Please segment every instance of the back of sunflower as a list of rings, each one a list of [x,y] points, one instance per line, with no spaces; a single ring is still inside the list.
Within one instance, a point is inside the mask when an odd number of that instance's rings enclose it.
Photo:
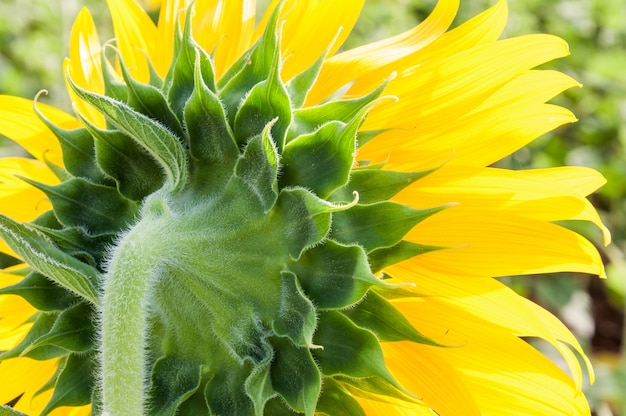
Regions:
[[[571,219],[591,221],[609,235],[586,197],[605,182],[597,172],[577,167],[518,172],[488,167],[556,126],[576,120],[569,111],[545,102],[578,83],[562,73],[532,68],[568,54],[566,43],[546,34],[499,40],[507,15],[504,1],[450,31],[459,0],[440,0],[432,14],[417,27],[398,36],[337,53],[363,7],[360,1],[274,1],[257,24],[255,1],[164,1],[156,25],[134,0],[108,0],[116,38],[101,46],[90,12],[83,8],[76,20],[64,69],[75,117],[37,101],[0,96],[0,132],[24,147],[34,157],[0,159],[2,199],[0,222],[1,250],[19,263],[3,270],[0,303],[0,391],[1,415],[279,415],[589,415],[578,354],[593,373],[577,340],[554,316],[493,279],[500,276],[569,271],[605,275],[598,252],[587,240],[553,222]],[[555,346],[568,363],[572,379],[521,338],[538,336]]]

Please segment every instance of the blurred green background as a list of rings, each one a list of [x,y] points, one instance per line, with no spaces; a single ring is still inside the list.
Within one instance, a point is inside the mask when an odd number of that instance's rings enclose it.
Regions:
[[[593,359],[597,377],[596,384],[585,387],[596,416],[626,416],[626,375],[624,313],[626,309],[626,262],[623,254],[626,249],[626,122],[626,35],[626,2],[622,0],[509,0],[510,17],[505,36],[533,33],[553,33],[568,41],[572,56],[544,66],[566,72],[581,82],[585,88],[570,90],[553,101],[572,110],[581,121],[545,136],[498,164],[513,169],[567,165],[582,165],[597,168],[608,180],[608,184],[591,198],[613,235],[613,244],[603,248],[599,232],[586,224],[567,224],[596,243],[605,259],[609,278],[606,282],[590,276],[560,274],[507,279],[508,283],[517,290],[553,311],[573,329]],[[88,6],[94,15],[101,41],[111,38],[111,28],[104,0],[0,0],[0,93],[32,98],[42,88],[48,89],[50,94],[44,101],[70,111],[61,70],[62,60],[68,53],[68,44],[72,22],[81,7]],[[396,34],[415,25],[429,14],[436,0],[369,0],[355,29],[345,45],[350,47]],[[492,5],[495,0],[462,0],[456,25]],[[3,139],[0,143],[0,154],[15,154],[19,150]]]

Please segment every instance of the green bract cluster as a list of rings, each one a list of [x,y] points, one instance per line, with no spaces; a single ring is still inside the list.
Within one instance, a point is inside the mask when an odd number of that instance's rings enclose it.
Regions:
[[[118,56],[122,79],[114,75],[106,58],[103,62],[106,95],[95,94],[70,83],[76,93],[106,116],[107,129],[100,129],[79,114],[84,128],[68,132],[48,123],[61,142],[65,168],[51,166],[63,182],[55,186],[31,183],[47,194],[54,209],[28,225],[0,216],[0,235],[29,266],[22,281],[0,292],[20,295],[39,310],[28,336],[13,350],[1,354],[0,359],[23,356],[39,359],[62,358],[58,372],[43,389],[56,389],[44,414],[59,406],[94,404],[94,414],[129,415],[215,415],[364,414],[354,396],[375,398],[377,394],[413,401],[385,368],[380,342],[407,340],[435,344],[418,333],[386,299],[410,294],[374,276],[387,266],[436,248],[402,241],[403,236],[420,221],[441,209],[416,210],[387,200],[424,174],[393,172],[355,162],[356,147],[377,134],[358,131],[369,109],[377,102],[384,86],[361,98],[302,107],[324,59],[287,83],[282,82],[276,12],[260,41],[216,81],[210,56],[193,41],[189,20],[177,39],[173,64],[164,80],[154,74],[148,85],[134,81]]]

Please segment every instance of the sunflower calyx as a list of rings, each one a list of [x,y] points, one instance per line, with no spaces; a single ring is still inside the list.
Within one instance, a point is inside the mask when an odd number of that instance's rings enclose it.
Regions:
[[[59,406],[92,403],[95,414],[121,415],[275,415],[328,413],[338,401],[353,414],[363,414],[354,396],[390,395],[405,400],[417,400],[401,387],[386,368],[380,343],[404,340],[436,345],[418,333],[388,300],[395,289],[374,274],[386,266],[436,248],[407,243],[401,239],[416,224],[444,207],[418,210],[387,200],[426,173],[405,174],[357,166],[355,159],[360,125],[383,91],[384,85],[364,97],[301,108],[306,92],[299,89],[314,84],[319,62],[286,85],[280,77],[279,34],[276,11],[259,41],[217,81],[210,56],[192,39],[189,17],[177,43],[168,76],[143,84],[133,79],[119,55],[120,76],[113,73],[104,55],[105,96],[83,89],[67,76],[74,92],[106,117],[105,129],[78,113],[84,127],[68,132],[48,123],[63,145],[66,180],[56,186],[33,183],[49,196],[54,212],[31,225],[0,218],[0,232],[10,246],[32,266],[25,281],[2,291],[21,294],[41,311],[26,339],[6,356],[62,357],[66,364],[55,377],[57,389],[45,413]],[[70,403],[63,392],[78,388],[79,374],[91,380]],[[96,347],[90,342],[98,332],[99,375],[93,376]],[[57,296],[43,299],[30,289],[34,284]],[[71,336],[62,332],[73,325],[85,331]]]

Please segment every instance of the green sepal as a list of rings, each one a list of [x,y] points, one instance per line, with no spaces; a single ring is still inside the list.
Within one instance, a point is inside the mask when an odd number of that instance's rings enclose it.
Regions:
[[[97,288],[99,281],[99,272],[94,268],[70,256],[58,248],[47,238],[31,226],[27,224],[20,224],[5,216],[0,214],[0,234],[12,250],[17,254],[35,270],[51,279],[63,287],[87,300],[95,305],[99,305],[99,294]]]
[[[342,376],[353,379],[366,379],[377,378],[401,391],[403,390],[387,369],[384,360],[383,353],[378,340],[373,333],[354,324],[348,317],[337,311],[326,311],[319,314],[318,328],[314,337],[314,342],[324,348],[313,350],[312,352],[324,375],[333,376]]]
[[[357,133],[357,144],[358,148],[362,147],[363,145],[377,137],[379,135],[391,129],[380,129],[378,130],[362,130]],[[371,162],[369,161],[360,161],[360,166],[368,166]]]
[[[152,85],[140,83],[132,77],[127,68],[120,53],[118,52],[118,60],[123,78],[127,87],[128,91],[126,103],[131,107],[140,113],[160,122],[178,137],[183,138],[185,135],[182,127],[177,117],[172,111],[166,98],[160,90]]]
[[[367,416],[360,405],[349,392],[344,389],[341,384],[337,382],[332,378],[326,377],[323,381],[323,389],[318,401],[316,409],[316,414],[330,416]]]
[[[16,410],[8,406],[2,405],[0,405],[0,416],[29,416]]]
[[[280,181],[281,187],[292,186],[301,186],[312,190],[321,197],[325,198],[337,188],[343,186],[348,182],[355,155],[355,145],[356,123],[346,125],[342,122],[332,121],[322,126],[311,134],[303,135],[288,143],[283,152],[283,166]]]
[[[255,414],[253,403],[244,391],[245,380],[243,378],[244,368],[233,374],[227,374],[223,371],[215,375],[206,385],[204,391],[205,398],[210,410],[209,415],[249,416]]]
[[[367,205],[357,205],[347,210],[335,213],[333,217],[333,227],[330,237],[340,242],[347,243],[357,242],[369,252],[377,248],[390,247],[396,244],[416,225],[423,220],[447,207],[443,206],[424,209],[416,209],[390,201],[385,201]]]
[[[254,46],[246,53],[241,56],[221,78],[217,84],[227,113],[231,119],[234,123],[234,116],[242,101],[254,86],[272,76],[272,70],[278,71],[280,49],[277,28],[277,23],[281,7],[279,4],[274,10],[266,26],[264,33]],[[261,127],[275,117],[270,117]]]
[[[275,397],[267,402],[265,408],[265,415],[278,416],[297,416],[302,414],[298,413],[291,409],[285,402],[285,401],[278,397]]]
[[[88,355],[70,354],[65,362],[65,364],[57,380],[52,397],[43,410],[40,416],[46,416],[56,408],[63,406],[82,406],[90,404],[93,387],[94,357]]]
[[[434,346],[442,346],[442,345],[428,338],[415,329],[404,316],[389,302],[384,298],[374,292],[369,292],[362,302],[352,308],[347,309],[343,311],[344,315],[351,319],[357,325],[371,331],[377,336],[380,341],[384,342],[407,341]]]
[[[73,294],[39,273],[35,272],[30,272],[22,281],[10,286],[0,288],[0,295],[11,294],[20,296],[37,309],[41,311],[48,312],[61,311],[76,303],[80,299]]]
[[[279,336],[289,338],[296,346],[309,348],[313,347],[312,342],[313,335],[317,323],[314,305],[303,292],[296,275],[291,272],[283,271],[281,274],[281,299],[279,312],[277,317],[272,324],[273,331]]]
[[[150,416],[174,416],[181,404],[195,393],[200,388],[202,375],[202,366],[189,361],[169,356],[165,356],[158,359],[152,368],[151,383],[149,394],[152,411],[150,412]]]
[[[291,266],[298,278],[304,292],[319,309],[342,309],[359,301],[372,286],[384,285],[383,283],[372,274],[369,268],[366,255],[361,247],[353,245],[349,246],[343,245],[328,239],[323,245],[319,245],[304,252],[299,261]]]
[[[61,146],[64,168],[74,176],[86,178],[98,183],[105,183],[106,179],[105,175],[99,168],[95,159],[95,148],[93,139],[90,133],[86,129],[82,128],[71,130],[62,129],[51,122],[38,110],[35,104],[34,109],[40,119],[53,133],[57,138]]]
[[[248,142],[241,158],[238,162],[236,168],[236,174],[252,191],[259,199],[266,213],[273,206],[277,198],[278,192],[277,176],[278,170],[278,160],[279,156],[272,139],[270,135],[270,130],[273,123],[269,123],[264,129],[262,135],[256,137]]]
[[[307,416],[314,416],[316,405],[321,389],[321,376],[320,371],[309,349],[297,347],[285,338],[277,338],[271,341],[275,348],[275,355],[272,365],[272,384],[275,390],[286,402],[291,408],[298,412],[303,412]]]
[[[47,227],[36,223],[31,223],[32,226],[47,237],[59,248],[66,253],[96,268],[102,261],[102,259],[116,234],[105,234],[97,236],[91,236],[82,228],[75,227],[59,229]]]
[[[216,91],[214,70],[211,60],[204,50],[194,41],[192,34],[192,26],[191,19],[193,11],[189,10],[186,17],[183,35],[179,42],[176,43],[175,52],[175,62],[171,65],[169,74],[167,74],[165,83],[168,89],[168,99],[174,113],[182,120],[186,102],[193,93],[194,89],[198,87],[198,77],[196,73],[198,71],[203,84],[211,91]]]
[[[286,134],[292,119],[292,111],[288,93],[280,78],[278,60],[277,55],[275,64],[266,80],[261,81],[253,87],[245,97],[238,109],[234,119],[233,129],[236,141],[242,143],[257,135],[273,120],[271,134],[280,153],[284,146]]]
[[[147,151],[125,134],[116,130],[102,130],[93,125],[81,115],[77,114],[82,123],[95,139],[95,154],[97,163],[101,170],[114,180],[120,193],[131,200],[140,201],[147,195],[159,189],[163,184],[163,172],[159,165]]]
[[[279,194],[276,204],[285,217],[285,221],[291,225],[286,236],[288,243],[290,257],[295,260],[299,259],[304,250],[322,241],[327,235],[330,229],[332,206],[320,199],[310,192],[304,189],[299,188],[283,189]]]
[[[33,324],[24,338],[13,348],[0,354],[0,361],[12,358],[23,356],[26,349],[34,343],[39,338],[48,333],[53,326],[58,316],[58,313],[45,313],[37,312],[30,320],[34,319]],[[40,359],[48,359],[64,355],[68,352],[59,348],[55,348],[56,352],[49,356],[39,356],[35,354],[34,358],[31,350],[31,358]]]
[[[82,302],[60,313],[50,331],[35,340],[24,352],[26,355],[30,350],[34,350],[46,346],[51,346],[61,348],[68,352],[79,353],[83,353],[89,351],[93,346],[94,333],[93,322],[94,317],[92,308],[87,304]]]
[[[202,392],[198,392],[180,404],[178,408],[178,414],[182,416],[183,415],[209,415],[210,411],[208,406],[204,395]],[[101,413],[92,413],[95,415],[99,415]]]
[[[262,416],[266,413],[264,411],[267,401],[276,396],[276,393],[272,385],[270,367],[271,369],[271,363],[274,357],[273,350],[268,347],[268,353],[264,359],[259,363],[255,365],[250,374],[246,379],[244,386],[245,392],[252,402],[254,407],[255,416]]]
[[[378,169],[357,169],[351,172],[349,183],[333,192],[328,199],[334,202],[338,202],[351,201],[353,192],[356,191],[359,195],[359,202],[363,204],[368,204],[388,200],[394,196],[399,192],[417,180],[429,174],[432,170],[421,172],[400,172]]]
[[[104,91],[105,95],[122,102],[126,102],[128,98],[128,89],[126,85],[118,79],[117,75],[111,67],[112,66],[109,62],[106,56],[106,49],[112,47],[108,44],[104,44],[102,52],[101,59],[102,72],[104,84]],[[115,50],[117,58],[121,55]]]
[[[52,186],[39,183],[23,178],[26,182],[43,191],[49,198],[54,208],[55,214],[61,223],[68,227],[84,227],[88,233],[94,236],[118,232],[127,227],[129,222],[133,220],[138,210],[138,204],[121,196],[115,188],[92,183],[82,178],[73,178],[58,185]]]
[[[44,153],[43,160],[46,165],[55,176],[62,182],[70,179],[75,176],[68,171],[66,169],[55,164],[50,161]]]
[[[349,124],[353,123],[355,119],[360,123],[364,117],[367,110],[375,101],[380,95],[386,86],[386,83],[383,84],[365,96],[354,99],[346,100],[337,100],[314,106],[297,109],[293,113],[293,121],[288,132],[287,137],[288,142],[294,140],[299,136],[309,134],[318,129],[320,125],[333,121]]]
[[[289,94],[291,103],[294,108],[299,108],[303,106],[306,100],[308,93],[317,79],[322,66],[328,55],[328,49],[317,59],[315,63],[294,77],[286,83],[286,88]]]
[[[443,249],[446,247],[424,245],[403,240],[391,247],[376,249],[370,252],[368,256],[372,272],[376,273],[391,265],[396,264],[422,254]]]
[[[126,104],[105,96],[93,93],[77,86],[67,73],[68,83],[78,96],[93,106],[106,116],[110,122],[144,148],[159,164],[164,171],[167,179],[168,190],[175,193],[183,189],[187,179],[187,161],[180,140],[162,124],[136,111]]]
[[[198,51],[195,62],[194,71],[194,77],[195,81],[194,88],[184,108],[184,118],[189,138],[190,153],[192,158],[214,165],[226,165],[236,160],[239,150],[228,122],[225,111],[218,97],[207,85],[202,77],[201,66],[201,56]]]

